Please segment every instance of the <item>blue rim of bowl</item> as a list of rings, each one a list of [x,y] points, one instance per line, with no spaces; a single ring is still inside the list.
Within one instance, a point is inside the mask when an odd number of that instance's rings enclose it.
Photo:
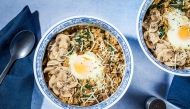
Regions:
[[[142,27],[142,23],[144,19],[144,17],[150,5],[152,4],[153,0],[144,0],[139,10],[136,23],[136,29],[137,33],[138,41],[141,47],[141,48],[145,54],[149,59],[152,62],[158,67],[163,70],[172,74],[182,76],[190,76],[190,70],[181,70],[172,68],[165,65],[160,62],[155,58],[147,47],[144,41]]]
[[[37,84],[39,88],[42,93],[48,100],[59,108],[75,108],[80,109],[89,108],[87,109],[107,108],[111,107],[113,105],[124,95],[128,88],[132,79],[133,71],[133,57],[132,52],[127,40],[125,38],[123,34],[112,25],[109,23],[99,18],[94,17],[90,16],[75,16],[63,20],[57,23],[50,28],[43,36],[38,44],[38,45],[35,52],[33,66],[35,79]],[[79,25],[80,24],[86,24],[97,25],[107,30],[117,38],[119,42],[122,47],[123,51],[125,55],[125,59],[126,67],[122,81],[117,91],[108,99],[98,104],[92,106],[84,107],[77,106],[73,105],[69,105],[62,102],[61,102],[59,98],[53,95],[53,94],[48,88],[44,80],[44,76],[42,70],[42,62],[46,48],[47,45],[54,35],[65,29],[75,25]]]

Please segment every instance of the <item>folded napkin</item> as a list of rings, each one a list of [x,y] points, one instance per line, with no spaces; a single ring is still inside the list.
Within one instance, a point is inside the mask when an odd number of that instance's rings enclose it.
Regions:
[[[173,80],[168,93],[167,98],[168,101],[181,109],[190,109],[190,77],[184,77],[178,76],[174,76]]]
[[[0,86],[0,109],[30,109],[31,107],[32,94],[34,85],[33,64],[33,60],[34,52],[36,44],[35,45],[33,49],[30,53],[29,55],[24,58],[15,61]],[[0,75],[6,66],[10,58],[9,46],[11,41],[13,38],[19,31],[24,30],[28,30],[32,31],[35,35],[37,35],[37,31],[33,16],[32,15],[28,6],[25,6],[21,12],[4,27],[0,32]]]

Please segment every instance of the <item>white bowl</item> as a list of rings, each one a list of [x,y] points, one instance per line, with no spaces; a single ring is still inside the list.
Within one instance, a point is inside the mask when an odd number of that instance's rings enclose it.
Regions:
[[[36,49],[34,58],[33,67],[34,71],[35,79],[40,90],[45,97],[52,103],[59,108],[65,108],[63,109],[70,108],[90,108],[94,109],[101,108],[108,108],[115,104],[125,93],[127,90],[130,84],[132,78],[133,72],[133,58],[131,50],[129,45],[126,39],[122,33],[112,25],[109,23],[101,19],[89,16],[74,16],[76,17],[72,17],[62,20],[51,27],[43,36],[38,44],[37,48]],[[119,42],[122,47],[124,54],[125,59],[126,67],[122,81],[117,91],[111,96],[106,100],[98,104],[92,106],[84,107],[77,106],[71,105],[66,104],[61,101],[58,97],[54,96],[51,90],[49,90],[44,79],[44,77],[42,69],[42,63],[45,51],[46,51],[46,47],[47,45],[54,35],[67,28],[75,25],[79,25],[82,24],[87,24],[99,26],[107,30],[117,38]]]
[[[144,17],[146,13],[147,10],[151,4],[152,4],[153,0],[144,0],[139,10],[136,23],[136,29],[137,33],[138,41],[141,47],[141,48],[150,61],[158,67],[163,70],[167,72],[175,75],[184,76],[190,76],[190,70],[181,70],[172,68],[165,65],[160,62],[155,58],[147,47],[144,40],[143,36],[142,25],[143,20],[144,22]]]

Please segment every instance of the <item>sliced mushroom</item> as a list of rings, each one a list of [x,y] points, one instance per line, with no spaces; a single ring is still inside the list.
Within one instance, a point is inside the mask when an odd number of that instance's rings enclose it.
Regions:
[[[171,67],[176,65],[175,64],[173,61],[172,61],[168,61],[163,63],[166,65]]]
[[[59,54],[56,59],[61,62],[65,61],[67,57],[63,55],[62,56]]]
[[[56,79],[56,81],[63,81],[63,74],[64,76],[63,72],[59,71],[61,70],[57,70],[55,71],[57,76]]]
[[[149,49],[154,50],[155,49],[155,45],[152,45],[154,44],[150,41],[145,41],[146,44]]]
[[[154,52],[157,57],[158,53],[160,53],[163,49],[167,49],[167,46],[164,44],[157,43],[155,48],[156,48]]]
[[[57,46],[56,45],[52,51],[53,54],[55,58],[59,55],[59,47]]]
[[[64,87],[60,89],[60,95],[63,97],[71,97],[74,93],[74,88],[69,89]]]
[[[59,54],[62,56],[68,53],[68,50],[64,48],[59,48]]]
[[[52,50],[52,52],[54,56],[57,60],[62,62],[62,60],[63,62],[66,58],[65,54],[67,54],[68,50],[64,48],[60,48],[57,46],[53,48],[55,49]]]
[[[163,40],[161,40],[158,42],[167,46],[167,48],[171,48],[171,44],[167,41]]]
[[[145,40],[149,40],[149,31],[145,31],[143,36]]]
[[[61,94],[60,93],[60,91],[58,90],[60,90],[57,86],[57,84],[54,84],[52,88],[53,92],[57,95]]]
[[[158,29],[158,24],[152,23],[150,23],[149,30],[149,32],[156,32]]]
[[[49,73],[52,74],[54,72],[55,68],[56,67],[53,67],[47,66],[44,70],[43,72],[45,73]]]
[[[75,85],[76,87],[78,83],[77,79],[74,79],[74,75],[73,77],[70,77],[68,78],[66,83],[66,87],[71,88],[75,87]]]
[[[161,21],[162,17],[160,16],[156,16],[158,17],[153,16],[155,17],[153,21],[152,19],[151,22],[151,23],[156,24],[157,24]]]
[[[71,70],[67,71],[68,70],[67,67],[62,67],[64,68],[60,67],[57,67],[55,70],[55,74],[56,72],[55,76],[56,74],[58,78],[61,78],[58,80],[66,81],[68,76],[68,72],[71,72],[69,71]],[[65,72],[65,70],[66,70],[66,71]]]
[[[57,86],[60,90],[63,86],[64,88],[64,82],[59,82],[61,81],[57,82]]]
[[[53,51],[49,52],[48,53],[48,57],[52,60],[56,59],[52,52]]]
[[[150,12],[151,19],[151,23],[155,23],[155,24],[159,23],[161,19],[160,13],[161,12],[156,9],[152,9]]]
[[[70,38],[66,35],[62,34],[58,34],[56,38],[56,42],[59,46],[60,47],[67,49],[69,48],[70,44]]]
[[[183,66],[186,62],[186,56],[183,55],[186,55],[184,51],[182,50],[177,50],[175,54],[176,56],[176,65],[181,66]]]
[[[63,71],[59,70],[59,72],[56,79],[58,81],[63,81],[67,80],[67,76],[68,78],[67,74]],[[56,70],[56,72],[57,72],[57,71]]]
[[[59,69],[61,69],[63,71],[68,75],[70,75],[70,71],[71,72],[70,68],[66,67],[59,67]]]
[[[52,88],[53,88],[53,83],[54,85],[57,81],[56,80],[56,76],[54,75],[52,75],[49,81],[49,87]]]
[[[61,63],[59,61],[55,60],[51,60],[47,62],[47,66],[57,66]]]
[[[55,46],[56,46],[55,39],[52,39],[48,45],[47,50],[52,51]]]
[[[147,30],[149,30],[150,24],[150,17],[145,20],[144,21],[142,24],[143,27]]]
[[[166,62],[173,59],[174,57],[174,51],[173,53],[172,49],[163,49],[159,54],[158,52],[157,59],[161,62]]]
[[[154,46],[160,39],[158,33],[149,33],[150,40],[153,44]]]

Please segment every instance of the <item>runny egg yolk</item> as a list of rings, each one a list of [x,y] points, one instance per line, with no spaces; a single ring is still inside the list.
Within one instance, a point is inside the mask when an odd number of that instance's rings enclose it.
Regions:
[[[188,26],[181,26],[179,29],[178,33],[179,37],[181,40],[185,40],[190,39],[190,27]]]
[[[74,63],[74,68],[77,73],[81,75],[87,75],[85,74],[89,73],[89,68],[88,64],[90,64],[90,59],[85,57],[80,57],[79,61],[80,60],[82,60]]]
[[[97,80],[102,77],[102,72],[104,68],[101,63],[101,60],[92,52],[86,52],[85,54],[81,55],[77,55],[76,53],[72,54],[69,58],[69,63],[71,70],[71,74],[75,76],[75,77],[79,79],[83,79],[92,78],[93,80]]]

